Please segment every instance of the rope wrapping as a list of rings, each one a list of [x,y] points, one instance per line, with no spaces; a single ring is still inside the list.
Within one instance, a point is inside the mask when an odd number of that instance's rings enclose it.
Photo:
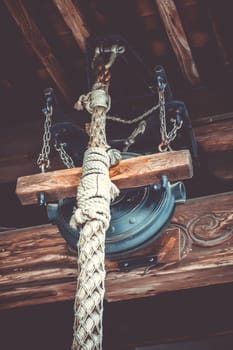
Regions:
[[[109,226],[110,220],[110,202],[119,194],[119,190],[111,181],[109,177],[109,166],[119,161],[120,159],[119,151],[114,150],[108,154],[107,150],[108,146],[106,142],[105,126],[107,106],[103,106],[103,96],[102,92],[98,95],[102,98],[99,106],[98,103],[98,98],[94,99],[97,106],[92,106],[92,120],[90,130],[90,136],[89,147],[85,152],[83,164],[83,171],[80,183],[77,190],[77,208],[73,214],[70,223],[71,227],[75,228],[80,227],[80,235],[78,245],[78,266],[77,289],[75,297],[74,310],[74,330],[72,350],[102,350],[103,329],[102,325],[103,311],[103,304],[105,289],[105,234]]]

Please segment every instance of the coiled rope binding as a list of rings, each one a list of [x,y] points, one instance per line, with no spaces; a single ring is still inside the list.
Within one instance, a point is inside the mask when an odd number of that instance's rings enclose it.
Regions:
[[[80,227],[80,235],[78,245],[78,266],[77,289],[75,297],[74,310],[74,332],[72,350],[102,350],[103,329],[102,324],[105,285],[105,234],[109,226],[110,220],[110,202],[115,199],[119,192],[116,186],[110,181],[109,174],[109,166],[117,163],[120,159],[120,153],[116,150],[109,150],[106,140],[105,128],[106,114],[110,106],[110,98],[108,94],[108,86],[101,83],[95,83],[92,90],[86,97],[81,97],[80,106],[85,107],[92,115],[89,145],[84,157],[82,178],[77,190],[77,208],[71,219],[70,224],[73,228]]]

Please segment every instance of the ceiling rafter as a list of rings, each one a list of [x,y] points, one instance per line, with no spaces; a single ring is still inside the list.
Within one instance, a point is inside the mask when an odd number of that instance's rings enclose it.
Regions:
[[[188,42],[187,37],[185,32],[178,12],[175,4],[173,0],[155,0],[156,4],[162,20],[172,48],[176,57],[181,70],[185,78],[194,86],[200,83],[200,79],[198,71]]]
[[[78,7],[78,5],[74,6],[74,5],[71,0],[53,0],[53,2],[59,11],[63,18],[67,26],[68,26],[71,31],[76,42],[80,48],[83,52],[85,51],[86,43],[86,41],[89,36],[90,35],[86,24]]]
[[[21,0],[4,0],[4,3],[10,14],[14,20],[21,31],[25,39],[30,45],[39,60],[47,70],[50,76],[54,82],[61,94],[67,102],[71,102],[72,98],[72,94],[71,89],[68,83],[63,70],[58,60],[54,54],[46,39],[42,34],[36,23],[30,15],[27,9]]]

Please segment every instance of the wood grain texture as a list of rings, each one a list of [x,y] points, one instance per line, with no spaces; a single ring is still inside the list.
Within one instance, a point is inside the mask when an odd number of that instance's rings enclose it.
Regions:
[[[109,174],[111,179],[120,189],[137,187],[159,183],[162,175],[167,175],[170,181],[173,181],[187,179],[192,177],[192,162],[190,154],[188,150],[184,150],[180,151],[175,151],[142,156],[121,161],[117,166],[110,168]],[[17,182],[16,192],[22,204],[32,204],[38,202],[38,194],[43,191],[46,195],[47,201],[55,201],[59,199],[66,198],[75,197],[82,171],[82,168],[74,168],[27,176],[19,178]]]
[[[219,121],[215,123],[211,123],[204,126],[205,125],[198,126],[194,128],[195,134],[201,149],[208,153],[215,152],[231,150],[233,149],[233,119],[229,119],[224,121]]]
[[[0,233],[0,259],[1,263],[0,268],[0,283],[1,297],[0,308],[4,308],[56,301],[71,299],[76,286],[77,266],[77,259],[76,252],[66,244],[56,226],[50,225],[41,226],[3,232]],[[180,260],[180,237],[179,233],[176,229],[172,228],[166,231],[163,236],[157,240],[147,248],[132,255],[135,256],[156,255],[159,263],[173,263]],[[104,259],[107,272],[114,271],[120,271],[119,266],[117,261],[108,259]]]
[[[10,14],[20,29],[23,35],[26,40],[30,45],[37,57],[46,68],[52,79],[61,93],[68,102],[71,102],[72,93],[62,68],[54,54],[51,49],[51,48],[35,22],[29,13],[23,2],[19,0],[4,0],[4,3],[8,10]]]
[[[85,51],[86,44],[86,40],[89,36],[89,33],[80,11],[77,6],[75,7],[72,1],[70,0],[53,0],[53,1],[55,5],[58,9],[67,25],[71,31],[77,43],[82,51]]]
[[[177,206],[172,220],[173,224],[177,225],[185,236],[194,239],[191,251],[186,258],[177,264],[161,270],[151,269],[147,275],[143,275],[141,270],[131,271],[128,275],[120,273],[112,273],[108,274],[106,282],[106,300],[111,301],[124,300],[143,297],[152,296],[162,292],[186,289],[230,282],[233,282],[233,211],[232,207],[233,197],[233,192],[225,194],[217,195],[189,200],[184,206]]]
[[[185,78],[189,81],[191,85],[196,85],[200,83],[200,78],[192,54],[181,20],[173,0],[155,0],[156,4],[165,28],[167,34],[171,45],[176,56],[178,63],[183,74]]]
[[[192,120],[192,124],[194,128],[202,125],[203,126],[210,124],[215,124],[216,132],[217,130],[217,123],[219,122],[223,122],[231,120],[233,123],[233,112],[229,112],[227,113],[217,114],[204,117]]]
[[[159,262],[163,263],[145,273],[145,267],[128,272],[119,272],[115,262],[106,259],[106,268],[108,272],[106,278],[106,300],[112,301],[152,296],[167,291],[171,291],[224,283],[233,282],[233,192],[189,200],[186,204],[177,206],[170,226],[165,232],[165,242],[160,241],[159,256]],[[55,226],[51,225],[46,225],[1,233],[0,234],[0,274],[1,308],[9,308],[72,299],[75,293],[77,268],[76,263],[76,254],[68,247]],[[174,258],[164,257],[175,242],[171,240],[175,231],[179,230],[181,246],[181,256],[182,260],[174,265]],[[172,230],[172,236],[168,233]],[[168,251],[166,245],[170,245]]]

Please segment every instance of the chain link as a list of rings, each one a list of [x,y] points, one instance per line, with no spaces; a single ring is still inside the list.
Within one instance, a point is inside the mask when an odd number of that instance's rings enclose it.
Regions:
[[[134,118],[135,119],[126,120],[119,117],[113,116],[107,116],[107,119],[112,121],[124,124],[126,124],[130,125],[138,122],[144,119],[150,115],[159,108],[159,104],[155,105],[157,106],[154,106],[142,114]]]
[[[125,145],[123,149],[124,152],[127,152],[130,146],[134,144],[135,142],[136,137],[140,134],[144,134],[145,130],[146,130],[147,124],[145,120],[142,120],[139,124],[133,131],[130,136],[129,136],[125,142]]]
[[[66,143],[60,143],[59,145],[55,144],[55,148],[59,154],[60,157],[63,163],[68,169],[70,168],[74,168],[75,166],[75,165],[72,158],[70,156],[66,151],[65,149]]]
[[[171,142],[175,139],[177,135],[177,131],[181,128],[183,124],[183,123],[182,119],[179,123],[174,119],[169,120],[171,121],[173,125],[172,129],[168,132],[167,129],[166,117],[165,104],[165,96],[164,89],[158,89],[159,99],[159,104],[160,110],[159,114],[160,118],[160,128],[161,140],[162,140],[158,147],[159,151],[162,152],[171,151],[172,149],[170,145]]]
[[[41,172],[43,172],[50,167],[50,162],[49,157],[50,151],[51,129],[52,119],[51,119],[53,112],[53,107],[50,105],[43,109],[43,112],[45,116],[44,129],[43,140],[43,144],[41,152],[37,160],[37,164],[41,170]]]

